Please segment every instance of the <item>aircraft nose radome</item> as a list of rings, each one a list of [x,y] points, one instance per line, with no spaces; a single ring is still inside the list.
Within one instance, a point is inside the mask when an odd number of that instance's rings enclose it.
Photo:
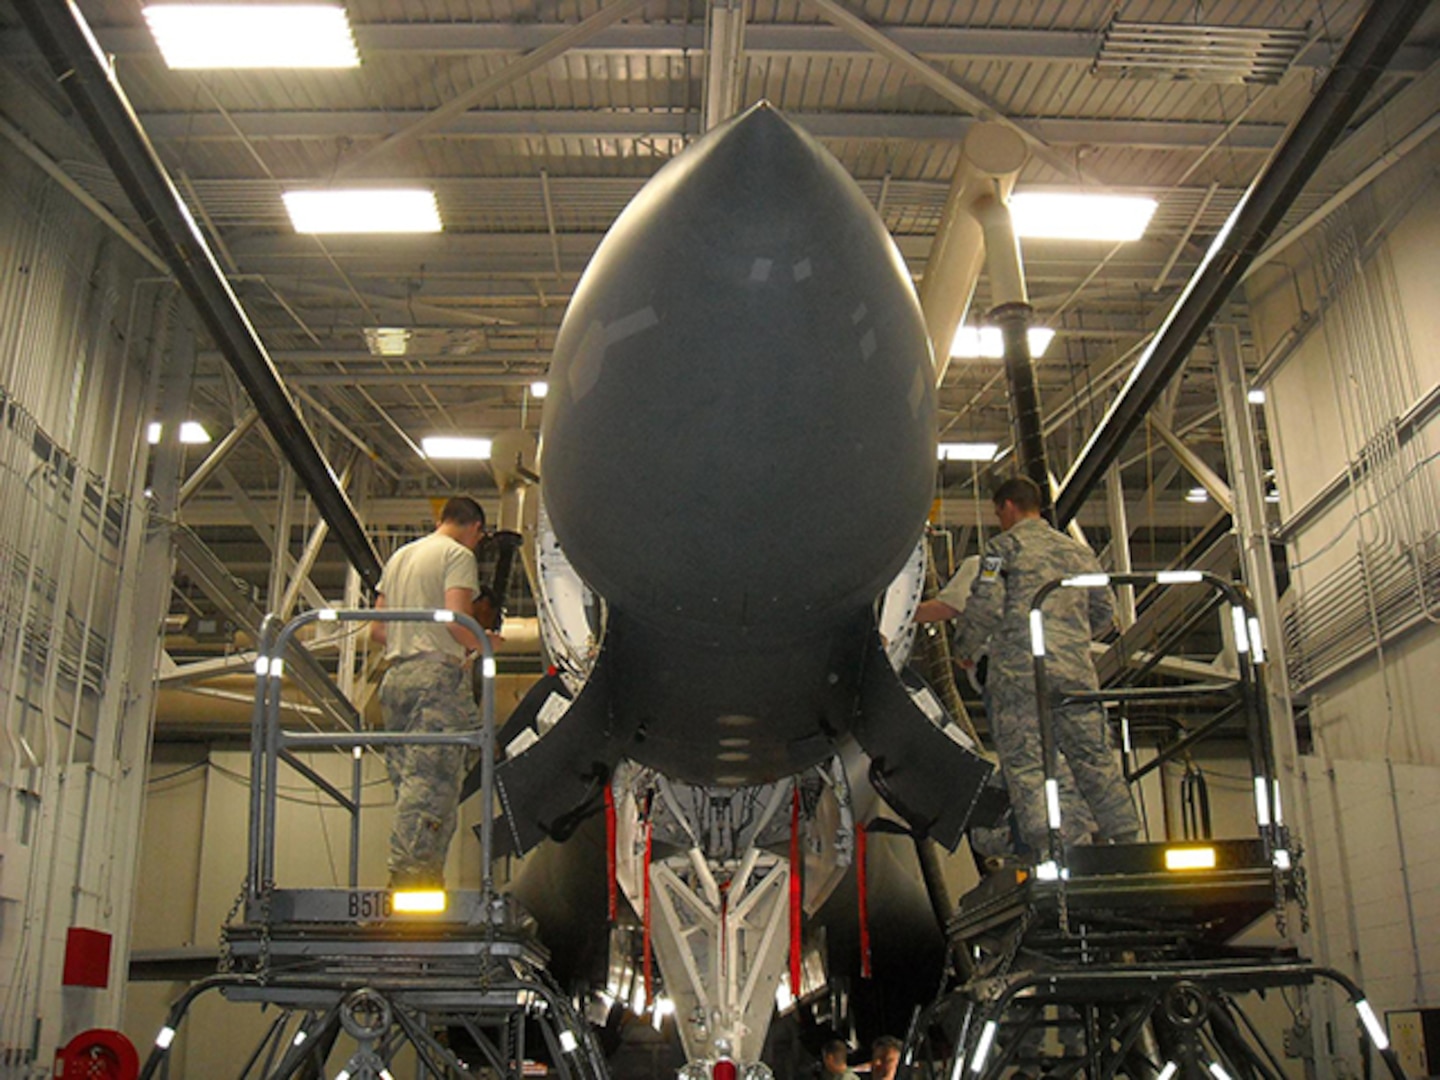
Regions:
[[[580,572],[611,602],[685,623],[725,626],[774,625],[868,603],[903,563],[923,524],[934,478],[934,402],[929,348],[913,288],[888,233],[856,184],[821,144],[763,102],[719,127],[660,171],[628,207],[597,250],[571,302],[556,344],[544,420],[543,492],[559,539]]]

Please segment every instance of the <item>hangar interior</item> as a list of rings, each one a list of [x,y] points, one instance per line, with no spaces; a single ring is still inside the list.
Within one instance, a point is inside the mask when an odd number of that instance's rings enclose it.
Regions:
[[[0,608],[0,1076],[48,1075],[55,1050],[86,1028],[116,1028],[148,1048],[173,998],[221,958],[217,939],[243,880],[255,642],[264,613],[361,606],[366,590],[355,537],[381,559],[432,527],[438,500],[469,492],[498,520],[503,498],[490,462],[427,458],[422,438],[538,432],[549,357],[573,291],[605,232],[650,176],[738,109],[766,99],[824,144],[860,186],[921,287],[967,133],[983,120],[1021,137],[1029,153],[1014,190],[1146,195],[1159,205],[1139,241],[1022,240],[1033,321],[1055,333],[1033,359],[1051,468],[1062,481],[1108,435],[1114,450],[1073,516],[1109,571],[1202,567],[1235,580],[1273,563],[1273,584],[1247,579],[1263,605],[1280,778],[1308,877],[1307,919],[1287,930],[1299,949],[1361,982],[1395,1041],[1411,1031],[1407,1072],[1424,1076],[1423,1027],[1440,997],[1440,726],[1426,698],[1440,668],[1440,261],[1440,6],[1397,2],[1097,0],[1010,5],[896,0],[580,0],[345,0],[360,65],[336,70],[173,70],[162,58],[137,0],[74,0],[110,72],[278,374],[299,429],[253,398],[116,174],[117,156],[32,37],[35,20],[71,17],[66,4],[0,1]],[[1248,259],[1248,269],[1130,430],[1116,437],[1110,410],[1251,188],[1315,106],[1354,27],[1406,7],[1411,23]],[[929,548],[942,578],[995,532],[987,491],[1013,449],[1005,370],[997,356],[938,358],[939,441],[996,444],[985,461],[939,461]],[[376,655],[346,627],[315,630],[287,681],[286,723],[323,730],[376,714]],[[426,235],[298,234],[282,194],[339,184],[433,190],[444,230]],[[1186,761],[1154,770],[1140,787],[1151,827],[1181,830],[1200,775],[1218,833],[1251,813],[1243,733],[1224,733]],[[1373,1065],[1335,994],[1266,1003],[1287,1075],[1368,1076]],[[280,789],[280,873],[304,885],[342,885],[348,817],[293,774]],[[207,998],[169,1066],[193,1078],[235,1073],[269,1021],[254,1009]],[[872,837],[873,950],[883,968],[888,914],[900,923],[932,920],[908,839]],[[534,595],[517,572],[498,655],[497,714],[502,721],[543,669]],[[382,881],[390,799],[382,760],[365,755],[360,880]],[[616,1060],[614,1076],[656,1076],[680,1062],[673,1023],[644,1017]],[[530,874],[572,927],[604,918],[604,892],[542,861]],[[1233,667],[1234,640],[1190,629],[1166,675],[1181,685]],[[451,855],[451,877],[473,887],[481,872],[472,799]],[[99,977],[73,983],[74,930],[100,932]],[[1182,619],[1141,610],[1139,648],[1164,640]],[[297,464],[296,430],[332,481],[327,496]],[[983,270],[966,320],[977,327],[997,300]],[[349,758],[317,750],[311,767],[344,784]],[[963,852],[943,868],[957,895],[977,879]],[[325,515],[339,489],[349,498],[355,533]],[[1142,757],[1173,731],[1136,725]],[[501,860],[502,883],[526,867]],[[1240,523],[1247,501],[1265,520]]]

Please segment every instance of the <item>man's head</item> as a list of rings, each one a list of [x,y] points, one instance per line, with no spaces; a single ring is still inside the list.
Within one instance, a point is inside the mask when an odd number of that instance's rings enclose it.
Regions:
[[[822,1058],[825,1075],[839,1076],[844,1074],[848,1069],[848,1061],[849,1047],[844,1041],[837,1038],[829,1041],[822,1046]]]
[[[992,496],[995,512],[1002,531],[1007,531],[1019,521],[1040,516],[1041,492],[1035,482],[1024,476],[1013,476],[998,486]]]
[[[478,546],[484,534],[486,522],[484,510],[476,500],[467,496],[456,496],[447,500],[442,509],[438,529],[472,551]]]
[[[871,1080],[894,1080],[900,1060],[902,1045],[895,1037],[886,1035],[875,1039],[872,1045],[871,1064]]]

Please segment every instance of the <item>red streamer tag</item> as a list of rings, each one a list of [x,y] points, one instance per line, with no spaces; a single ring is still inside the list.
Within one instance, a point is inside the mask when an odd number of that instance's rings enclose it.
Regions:
[[[652,949],[652,909],[650,873],[652,857],[653,831],[653,823],[647,819],[645,827],[645,841],[643,871],[643,922],[642,955],[645,1001],[647,1006],[653,999],[653,972]]]
[[[864,825],[857,823],[855,828],[859,935],[861,958],[861,977],[867,979],[872,977],[871,958],[871,945],[868,912],[867,853],[867,835]]]
[[[612,784],[606,784],[604,792],[606,839],[607,903],[607,918],[613,924],[617,917],[618,892],[617,883],[617,834],[616,809]]]
[[[790,848],[790,986],[793,997],[797,1000],[801,997],[801,951],[802,893],[799,831],[800,801],[799,783],[793,787]]]

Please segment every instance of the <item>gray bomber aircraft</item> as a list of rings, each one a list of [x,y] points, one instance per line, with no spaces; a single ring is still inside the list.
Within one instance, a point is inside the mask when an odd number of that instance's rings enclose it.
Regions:
[[[955,849],[992,766],[949,737],[916,706],[885,655],[875,622],[876,602],[916,548],[932,496],[936,456],[934,370],[921,311],[900,253],[856,183],[821,145],[764,102],[713,131],[661,170],[622,214],[597,250],[570,304],[553,356],[539,463],[545,509],[564,554],[607,608],[603,637],[586,682],[553,728],[498,769],[498,782],[515,850],[525,852],[546,837],[563,839],[595,808],[617,762],[625,757],[686,783],[735,787],[775,781],[824,761],[851,735],[869,756],[872,784],[911,828]]]

